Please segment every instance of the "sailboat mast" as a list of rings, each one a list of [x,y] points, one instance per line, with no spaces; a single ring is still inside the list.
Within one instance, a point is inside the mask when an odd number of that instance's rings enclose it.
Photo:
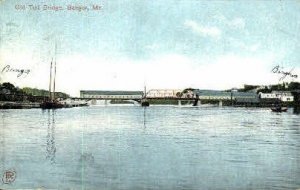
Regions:
[[[52,99],[52,90],[51,92],[52,88],[51,90],[52,84],[51,86],[52,82],[52,70],[53,58],[52,58],[50,66],[50,75],[49,88],[49,97],[51,101]]]
[[[54,73],[54,78],[53,91],[53,99],[55,99],[55,88],[56,74],[56,57],[57,45],[55,42],[55,60]]]
[[[54,80],[53,93],[53,99],[55,99],[55,87],[56,73],[56,60],[55,58],[55,62],[54,73]]]

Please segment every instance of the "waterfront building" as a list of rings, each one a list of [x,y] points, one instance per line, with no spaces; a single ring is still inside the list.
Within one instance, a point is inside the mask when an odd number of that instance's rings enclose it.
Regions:
[[[272,100],[281,100],[283,102],[292,102],[294,101],[294,97],[291,92],[287,91],[273,91],[270,93],[264,93],[260,92],[259,94],[259,98],[262,100],[267,100],[265,101]]]
[[[108,99],[142,99],[144,93],[141,91],[104,91],[86,90],[81,90],[80,93],[80,97],[83,98],[91,98]]]
[[[197,90],[196,93],[199,97],[200,99],[215,100],[233,100],[238,103],[259,103],[259,99],[257,94],[254,92],[239,92],[235,90],[231,91],[232,92],[228,91],[208,90]]]

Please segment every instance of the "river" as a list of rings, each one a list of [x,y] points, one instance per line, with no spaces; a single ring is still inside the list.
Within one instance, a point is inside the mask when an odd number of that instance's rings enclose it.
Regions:
[[[286,113],[275,113],[266,108],[199,107],[157,106],[152,106],[145,108],[137,106],[95,106],[53,110],[30,109],[24,110],[0,110],[0,169],[2,180],[0,188],[5,189],[122,189],[223,189],[296,189],[300,188],[300,115],[294,114],[291,109]],[[14,179],[5,184],[5,171],[11,171],[15,173]]]

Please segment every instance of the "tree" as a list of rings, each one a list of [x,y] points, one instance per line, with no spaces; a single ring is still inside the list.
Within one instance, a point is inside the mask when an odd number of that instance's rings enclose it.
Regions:
[[[283,84],[277,84],[275,85],[271,85],[271,90],[274,91],[282,91],[286,90],[285,87],[285,85]]]
[[[245,92],[256,89],[260,86],[257,85],[244,85],[244,87],[243,91]]]
[[[48,97],[49,95],[49,91],[41,89],[32,88],[28,87],[26,87],[21,90],[27,94],[28,94],[35,96],[43,96]],[[55,97],[60,98],[61,98],[65,99],[71,97],[68,94],[60,92],[55,92]]]
[[[289,90],[300,90],[300,83],[298,82],[291,82],[290,84],[289,82],[288,89]]]
[[[4,88],[13,92],[17,91],[16,87],[12,84],[8,82],[4,82],[6,83],[3,83],[1,88],[4,89]]]
[[[183,95],[183,93],[181,92],[177,92],[176,95],[176,97],[181,98]]]
[[[182,93],[185,93],[196,90],[192,88],[187,88],[185,89],[184,89]]]
[[[259,89],[257,92],[257,94],[261,92],[264,93],[271,93],[272,90],[267,87],[263,88],[265,89]]]

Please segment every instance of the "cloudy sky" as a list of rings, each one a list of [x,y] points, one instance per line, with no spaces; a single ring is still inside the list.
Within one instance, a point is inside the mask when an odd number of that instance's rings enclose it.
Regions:
[[[279,65],[283,71],[290,71],[294,74],[300,75],[300,55],[299,51],[300,41],[300,1],[226,1],[168,0],[160,1],[138,0],[88,0],[84,1],[64,0],[0,0],[0,82],[9,82],[21,87],[27,86],[47,89],[49,84],[49,70],[51,59],[56,57],[57,63],[57,90],[66,92],[74,96],[79,96],[79,90],[143,90],[144,83],[148,88],[183,88],[190,87],[206,89],[226,89],[234,87],[240,87],[246,84],[277,84],[280,76],[271,72],[274,66]],[[17,77],[17,73],[2,71],[8,65],[14,69],[30,69],[30,73]],[[87,11],[66,10],[68,5],[89,7]],[[42,10],[44,5],[53,6],[61,6],[64,10],[57,11],[49,10]],[[41,10],[30,10],[29,5],[39,5]],[[285,81],[299,81],[299,78],[286,77]],[[92,10],[93,5],[101,5],[101,10]],[[17,10],[24,5],[26,10]],[[58,46],[55,54],[55,42]]]

